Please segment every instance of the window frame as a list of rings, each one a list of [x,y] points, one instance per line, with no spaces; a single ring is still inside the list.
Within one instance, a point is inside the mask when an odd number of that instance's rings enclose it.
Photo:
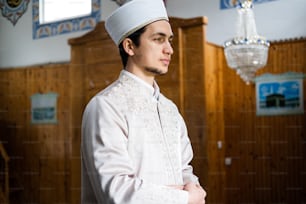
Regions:
[[[93,29],[100,20],[101,14],[101,0],[92,0],[92,10],[91,14],[86,16],[68,19],[66,20],[53,22],[51,23],[47,23],[41,24],[39,21],[39,0],[33,0],[32,3],[33,31],[32,35],[33,39],[39,39],[58,35],[70,33],[78,31]]]

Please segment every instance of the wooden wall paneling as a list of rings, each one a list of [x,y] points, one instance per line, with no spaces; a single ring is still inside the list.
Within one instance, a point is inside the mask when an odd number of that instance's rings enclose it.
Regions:
[[[86,71],[85,69],[86,75],[85,73],[86,78],[86,82],[85,88],[86,86],[86,97],[85,101],[88,102],[92,97],[105,88],[117,79],[119,74],[122,69],[120,64],[119,61],[118,63],[119,59],[116,64],[106,64],[108,65],[92,64],[86,65]]]
[[[78,38],[70,39],[69,42],[71,48],[70,77],[70,82],[74,84],[71,88],[70,96],[72,100],[71,103],[71,124],[70,122],[71,130],[70,146],[71,156],[71,167],[70,171],[71,175],[71,196],[70,194],[71,203],[80,203],[81,183],[80,177],[81,173],[80,164],[80,149],[81,127],[81,123],[83,111],[86,105],[92,97],[112,82],[118,77],[119,73],[122,68],[120,59],[118,56],[118,49],[111,40],[107,34],[104,27],[104,22],[100,22],[94,30]]]
[[[305,164],[305,154],[302,153],[302,145],[305,140],[305,114],[303,115],[282,116],[275,119],[277,120],[272,124],[275,124],[271,139],[271,144],[273,144],[273,148],[274,156],[280,161],[274,163],[273,173],[273,181],[277,180],[279,185],[273,188],[272,199],[275,200],[281,200],[282,198],[288,202],[298,202],[305,201],[305,186],[303,189],[301,182],[305,182],[305,177],[302,176],[305,169],[303,166],[303,161]],[[297,41],[281,42],[272,43],[271,56],[274,63],[272,67],[266,67],[272,73],[281,73],[291,71],[301,72],[305,73],[305,65],[306,44],[305,40],[295,40]],[[305,80],[304,82],[304,105],[305,103]],[[285,193],[281,191],[282,186],[286,190]],[[265,119],[269,121],[269,118]]]
[[[57,111],[58,123],[57,128],[54,133],[60,136],[55,142],[54,139],[54,135],[50,134],[50,152],[53,157],[51,161],[56,165],[55,170],[52,175],[54,180],[52,184],[52,188],[55,188],[55,192],[57,195],[57,199],[53,202],[70,202],[69,196],[70,194],[66,184],[69,183],[71,174],[69,174],[70,167],[68,162],[69,152],[69,138],[67,132],[67,127],[69,127],[69,100],[67,100],[69,97],[69,64],[67,64],[54,67],[50,68],[50,73],[47,75],[51,77],[50,84],[54,86],[49,87],[49,91],[58,93],[58,113]],[[53,152],[56,150],[58,152]],[[61,187],[58,189],[59,185]]]
[[[161,87],[165,94],[171,98],[179,107],[185,119],[193,147],[195,156],[194,154],[193,164],[195,172],[199,177],[202,184],[208,191],[208,202],[224,202],[224,190],[220,184],[224,182],[225,177],[222,160],[219,157],[223,155],[223,149],[217,149],[217,141],[223,142],[224,127],[222,110],[223,104],[222,96],[223,88],[221,79],[222,73],[221,59],[223,53],[221,47],[208,47],[206,40],[206,35],[207,17],[200,17],[191,19],[180,19],[172,18],[170,22],[173,28],[175,39],[173,43],[174,49],[174,54],[168,74],[162,80],[158,78]],[[179,87],[179,91],[173,91],[175,87]]]
[[[203,86],[204,82],[204,57],[205,27],[207,23],[207,19],[203,17],[188,19],[171,19],[171,24],[173,28],[175,36],[177,36],[177,41],[174,42],[175,50],[177,54],[172,61],[172,65],[176,65],[176,67],[170,66],[169,74],[165,76],[165,81],[159,81],[160,87],[168,87],[168,90],[172,90],[169,94],[179,107],[186,122],[190,139],[194,150],[194,158],[193,162],[195,173],[199,176],[201,183],[206,184],[207,180],[207,155],[205,149],[205,123],[204,100],[204,90]],[[176,87],[180,87],[180,91],[177,91],[175,95],[173,93]]]
[[[95,50],[92,51],[95,52],[96,59],[86,61],[86,65],[85,72],[86,80],[85,84],[86,90],[86,103],[96,94],[105,88],[117,79],[119,75],[121,70],[123,69],[120,56],[119,55],[119,51],[110,38],[104,38],[97,41],[92,45],[88,45],[87,50],[92,50],[91,46],[95,46]]]
[[[30,103],[27,101],[26,107],[29,111],[29,118],[25,124],[26,128],[25,141],[23,145],[25,166],[24,167],[23,176],[25,177],[24,186],[24,196],[19,199],[29,202],[40,202],[40,198],[41,194],[40,189],[40,159],[41,161],[40,154],[40,135],[42,136],[44,129],[40,126],[35,125],[33,126],[30,125],[30,119],[31,115],[30,110]],[[45,89],[43,89],[46,79],[45,73],[38,67],[34,67],[33,69],[28,71],[24,77],[27,78],[27,95],[29,101],[30,99],[30,95],[38,93],[44,93]]]
[[[244,191],[244,193],[240,194],[241,191],[245,189],[250,189],[246,187],[247,183],[244,179],[248,175],[244,169],[250,167],[245,164],[249,163],[248,161],[248,152],[250,147],[250,143],[247,143],[249,134],[245,133],[243,126],[250,127],[246,124],[246,117],[245,112],[246,108],[244,104],[246,102],[245,98],[243,94],[243,89],[238,91],[237,87],[241,86],[241,87],[245,86],[239,81],[234,81],[240,78],[231,69],[229,74],[224,74],[226,77],[224,91],[227,95],[226,96],[225,111],[229,110],[225,114],[225,133],[229,133],[225,135],[225,137],[227,146],[226,151],[226,158],[230,158],[232,162],[231,165],[227,165],[226,168],[227,172],[226,195],[232,197],[231,203],[239,203],[239,200],[246,202],[246,198],[248,195],[248,191]],[[236,117],[238,113],[241,117]],[[243,160],[243,165],[238,165],[242,162]],[[243,125],[240,125],[242,121]],[[234,142],[227,142],[232,141]]]
[[[171,99],[178,107],[182,115],[184,115],[184,111],[183,104],[184,103],[183,94],[184,92],[183,83],[180,83],[180,79],[182,79],[182,74],[183,66],[182,61],[183,63],[184,59],[182,56],[181,49],[183,45],[182,44],[182,38],[183,38],[181,25],[180,24],[180,20],[182,19],[175,18],[171,18],[170,21],[174,35],[174,37],[172,45],[174,54],[173,54],[171,58],[171,62],[169,67],[168,72],[166,75],[157,77],[156,79],[160,87],[162,93]],[[173,87],[174,86],[178,87],[177,88],[174,92]]]
[[[71,49],[71,61],[69,67],[69,83],[70,87],[69,98],[70,98],[69,105],[69,134],[67,150],[68,155],[67,159],[69,162],[69,172],[70,178],[68,186],[70,187],[69,191],[68,200],[72,203],[80,203],[81,185],[81,171],[80,167],[81,163],[80,154],[81,123],[81,119],[84,107],[84,98],[85,94],[84,79],[84,75],[85,71],[84,62],[85,50],[83,46],[83,42],[75,44],[73,40],[69,40],[69,44],[73,45],[73,49]]]
[[[83,55],[85,64],[98,64],[102,65],[107,64],[113,64],[113,62],[117,62],[119,66],[121,64],[121,60],[119,55],[119,51],[112,40],[109,38],[102,38],[95,41],[89,42],[86,44],[85,48],[84,57]],[[101,27],[101,32],[105,31]],[[121,67],[120,71],[122,69],[122,65]],[[111,71],[113,70],[108,70]]]
[[[0,179],[1,183],[0,184],[0,202],[6,204],[6,203],[8,204],[9,202],[9,164],[8,166],[9,157],[7,154],[6,149],[5,149],[3,144],[1,142],[0,145],[0,173],[1,171]]]
[[[1,91],[0,100],[5,103],[1,103],[1,135],[0,139],[5,141],[11,159],[9,163],[10,167],[10,203],[63,203],[67,202],[66,195],[67,188],[66,184],[68,179],[66,170],[67,166],[65,161],[66,141],[68,121],[67,112],[68,108],[67,97],[69,92],[68,85],[68,64],[60,64],[58,65],[52,65],[36,66],[14,69],[1,70],[0,75],[5,77],[6,81],[1,81]],[[49,92],[55,92],[59,94],[57,107],[58,124],[47,125],[31,124],[31,105],[30,98],[33,94],[40,93],[47,93]]]
[[[1,96],[0,103],[0,139],[4,146],[10,158],[9,165],[10,170],[9,174],[11,178],[16,175],[16,170],[21,168],[23,160],[22,161],[23,152],[12,152],[11,149],[15,144],[15,141],[23,141],[23,137],[17,136],[16,131],[17,133],[16,127],[21,127],[22,122],[20,118],[18,121],[18,125],[15,121],[17,115],[13,108],[10,106],[10,102],[18,95],[14,93],[13,83],[17,80],[16,79],[12,80],[13,72],[10,70],[4,70],[0,72],[0,98]],[[10,190],[19,188],[15,184],[10,184]],[[23,90],[22,88],[17,91]],[[21,145],[17,146],[21,148]],[[21,83],[22,85],[22,80]]]
[[[57,107],[57,114],[58,124],[31,124],[28,122],[28,137],[25,145],[26,156],[29,178],[29,191],[27,195],[30,201],[45,202],[67,202],[66,196],[69,193],[65,187],[66,179],[68,179],[66,169],[68,164],[65,162],[66,154],[67,127],[69,123],[67,111],[68,107],[67,98],[69,96],[68,83],[68,64],[62,65],[39,66],[29,70],[28,73],[28,96],[27,100],[29,101],[31,95],[38,93],[46,93],[55,92],[58,94]],[[31,191],[37,192],[33,195]],[[30,109],[30,102],[27,108]],[[28,121],[30,121],[30,114],[29,116]]]
[[[71,96],[72,100],[71,105],[71,116],[72,118],[70,126],[74,128],[71,129],[71,147],[72,161],[70,174],[72,174],[71,179],[72,191],[70,196],[72,203],[80,203],[80,188],[81,184],[80,177],[81,173],[80,168],[80,149],[81,127],[81,123],[83,111],[86,105],[93,96],[103,89],[117,78],[122,68],[121,62],[117,48],[107,34],[104,27],[104,22],[100,22],[94,30],[78,38],[70,39],[69,43],[71,47],[70,77],[70,81],[75,84],[71,90]]]
[[[298,203],[305,202],[305,182],[305,176],[302,175],[305,171],[305,153],[302,153],[305,141],[305,114],[299,115],[277,116],[256,116],[255,111],[255,89],[254,85],[248,86],[244,84],[237,75],[225,65],[224,70],[224,92],[227,99],[224,107],[225,113],[225,124],[226,157],[232,157],[232,164],[226,167],[226,203]],[[269,53],[269,58],[267,66],[260,70],[257,74],[270,73],[281,73],[291,71],[301,72],[305,73],[305,57],[298,57],[305,56],[305,40],[295,41],[272,43]],[[305,92],[305,81],[304,83],[304,94]]]
[[[109,37],[102,35],[106,33],[104,29],[104,24],[101,22],[94,31],[89,33],[82,37],[75,39],[71,39],[69,42],[72,47],[71,51],[74,57],[71,58],[71,81],[78,81],[79,85],[74,87],[71,93],[71,97],[75,99],[72,105],[72,110],[74,119],[70,125],[74,127],[72,135],[73,135],[71,146],[72,150],[73,164],[71,173],[73,174],[72,178],[73,188],[76,190],[72,192],[71,197],[72,203],[79,203],[80,197],[80,152],[81,122],[83,111],[86,105],[93,96],[103,89],[117,78],[122,68],[120,59],[118,56],[118,50]],[[109,53],[113,53],[110,56]]]
[[[27,81],[25,77],[26,73],[27,72],[23,69],[19,70],[3,70],[5,71],[8,82],[4,92],[4,97],[6,101],[5,108],[6,115],[2,122],[6,125],[6,130],[9,130],[3,136],[7,142],[7,146],[8,153],[11,158],[9,162],[10,170],[10,181],[19,181],[10,185],[10,190],[14,193],[9,195],[11,199],[14,196],[25,196],[24,186],[23,184],[26,180],[23,174],[24,170],[23,166],[27,163],[24,156],[24,148],[23,144],[26,140],[26,135],[25,133],[27,129],[25,125],[26,117],[26,112],[25,105],[27,104],[26,97],[26,85]]]
[[[225,203],[225,192],[224,187],[225,183],[224,148],[225,143],[224,138],[224,113],[223,109],[224,105],[224,99],[222,79],[223,74],[222,72],[223,52],[222,47],[212,44],[205,42],[205,52],[203,58],[205,58],[204,85],[204,92],[205,100],[204,98],[205,110],[205,124],[206,128],[205,135],[206,139],[205,141],[207,150],[208,164],[208,197],[207,199],[208,203]]]

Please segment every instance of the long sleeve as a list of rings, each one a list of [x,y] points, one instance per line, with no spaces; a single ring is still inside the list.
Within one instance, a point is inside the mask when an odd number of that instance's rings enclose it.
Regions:
[[[131,158],[127,148],[128,144],[128,137],[129,131],[128,126],[128,122],[125,115],[109,101],[104,97],[97,97],[89,103],[83,116],[82,133],[82,160],[83,164],[82,175],[90,180],[81,187],[86,193],[87,188],[93,190],[97,203],[113,204],[159,204],[163,203],[172,204],[187,204],[188,200],[188,192],[181,190],[173,189],[164,185],[156,184],[138,177],[135,167],[135,162]],[[186,177],[189,177],[190,171],[190,167],[186,164],[190,159],[188,143],[183,153],[184,165]],[[82,203],[87,204],[85,192],[82,196]]]

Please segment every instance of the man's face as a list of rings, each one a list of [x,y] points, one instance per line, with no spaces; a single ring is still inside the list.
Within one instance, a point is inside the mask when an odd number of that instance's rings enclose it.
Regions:
[[[140,46],[134,50],[135,54],[133,58],[134,63],[141,69],[152,74],[156,75],[161,75],[167,73],[173,51],[171,44],[173,37],[173,33],[170,25],[168,21],[163,20],[157,21],[152,23],[147,26],[145,32],[141,35],[140,40]]]

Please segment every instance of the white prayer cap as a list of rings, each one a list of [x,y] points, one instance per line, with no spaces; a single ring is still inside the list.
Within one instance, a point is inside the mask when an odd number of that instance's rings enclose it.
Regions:
[[[155,21],[162,20],[168,20],[167,12],[163,0],[131,0],[126,3],[113,12],[105,21],[105,27],[110,36],[117,46],[128,36],[139,29]]]

